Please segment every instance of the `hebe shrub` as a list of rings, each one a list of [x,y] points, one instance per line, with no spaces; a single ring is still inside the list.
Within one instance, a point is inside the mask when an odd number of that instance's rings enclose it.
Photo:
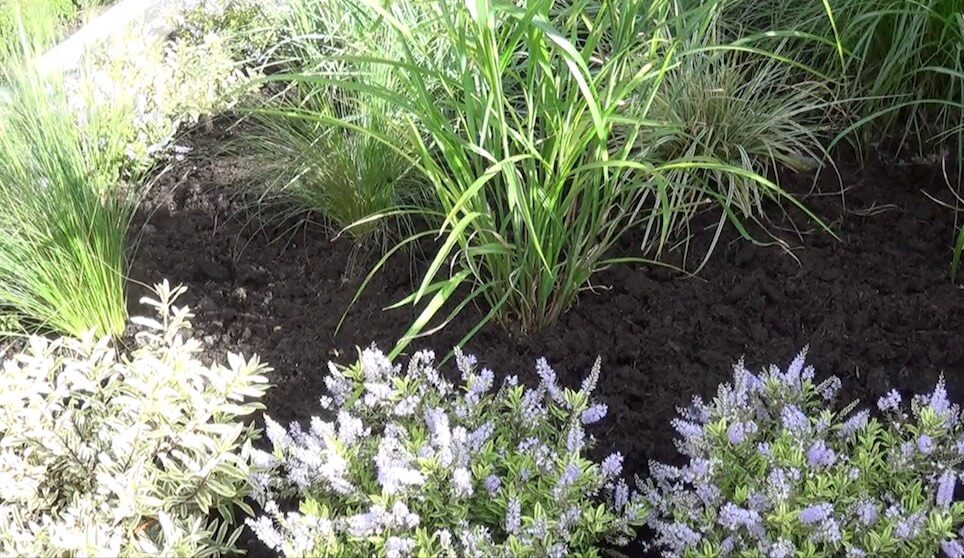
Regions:
[[[157,286],[158,300],[144,300],[157,309],[158,319],[135,319],[141,328],[130,356],[122,356],[107,337],[98,341],[92,336],[52,340],[34,336],[24,351],[6,358],[0,376],[0,556],[215,556],[230,549],[241,528],[231,531],[236,507],[251,513],[244,501],[250,470],[246,453],[255,430],[241,421],[261,406],[249,400],[261,397],[266,390],[265,368],[256,360],[229,354],[228,365],[205,366],[196,358],[200,343],[183,335],[190,327],[190,311],[171,305],[183,289],[170,289],[166,282]],[[210,517],[217,509],[221,520]]]
[[[958,533],[964,521],[964,503],[953,501],[964,444],[958,406],[949,403],[942,380],[931,394],[913,397],[908,410],[895,390],[878,401],[879,414],[833,403],[840,382],[835,376],[816,384],[813,367],[805,367],[805,351],[784,372],[774,367],[756,376],[738,363],[731,383],[722,384],[713,402],[705,403],[698,398],[672,424],[679,433],[678,448],[689,460],[683,467],[652,463],[651,478],[642,491],[647,504],[647,523],[655,532],[655,545],[667,556],[704,557],[880,556],[964,556]]]
[[[255,462],[269,470],[255,475],[255,491],[268,514],[249,522],[261,541],[288,556],[553,556],[598,556],[598,545],[607,540],[624,541],[638,520],[640,503],[620,478],[622,456],[615,452],[598,464],[585,455],[592,442],[583,427],[604,418],[606,407],[590,400],[599,374],[598,363],[577,391],[559,386],[554,372],[543,359],[536,365],[542,383],[530,390],[508,376],[495,391],[493,371],[477,367],[475,358],[455,353],[462,384],[449,383],[436,369],[432,352],[417,352],[404,370],[373,348],[362,351],[359,364],[344,369],[332,365],[325,381],[331,395],[321,403],[333,420],[314,417],[306,429],[294,423],[288,431],[266,417],[273,453],[256,454]],[[298,511],[284,511],[279,503],[293,499],[301,503]]]

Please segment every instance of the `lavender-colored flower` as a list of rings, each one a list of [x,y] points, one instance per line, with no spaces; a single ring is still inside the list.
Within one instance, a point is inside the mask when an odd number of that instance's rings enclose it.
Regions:
[[[517,452],[524,453],[528,452],[539,444],[539,439],[535,437],[528,437],[521,440],[517,446]]]
[[[742,527],[749,529],[756,527],[760,521],[760,517],[757,511],[742,508],[728,501],[720,510],[718,520],[719,524],[730,531],[734,531]]]
[[[915,451],[915,445],[910,442],[903,442],[900,446],[900,450],[901,456],[904,460],[908,460],[914,455]]]
[[[955,447],[957,452],[959,456],[964,456],[964,439],[960,439],[956,441]]]
[[[878,515],[878,508],[875,502],[869,499],[865,499],[858,502],[855,507],[855,513],[861,524],[868,527],[872,525],[877,521]]]
[[[492,370],[488,369],[483,369],[479,374],[471,378],[465,400],[471,406],[477,404],[481,398],[491,389],[494,381],[494,374]]]
[[[548,529],[545,520],[541,519],[536,519],[538,520],[533,521],[530,526],[526,530],[527,534],[532,537],[536,539],[542,539],[546,537],[548,533]]]
[[[670,482],[685,475],[686,479],[692,478],[692,465],[685,467],[685,474],[680,468],[662,463],[656,462],[650,462],[650,476],[658,482]]]
[[[948,509],[953,501],[954,493],[956,485],[957,477],[952,471],[948,470],[943,473],[939,479],[936,496],[936,502],[939,507],[944,510]]]
[[[603,419],[606,415],[608,411],[608,406],[605,404],[595,404],[582,412],[581,417],[581,422],[584,424],[593,424]]]
[[[846,558],[866,558],[867,555],[865,551],[857,547],[851,547],[847,549]]]
[[[708,478],[712,471],[712,465],[709,460],[700,458],[695,458],[690,460],[689,464],[682,472],[684,479],[688,482],[698,482]]]
[[[781,412],[781,421],[784,428],[794,433],[798,434],[807,432],[810,427],[810,422],[806,415],[800,411],[798,407],[794,405],[786,405]]]
[[[862,410],[849,418],[844,422],[838,434],[841,437],[848,437],[858,432],[867,426],[869,418],[869,410]]]
[[[786,385],[790,387],[797,387],[800,385],[801,373],[804,369],[808,348],[805,347],[792,361],[783,375],[783,380]]]
[[[455,494],[459,497],[470,497],[473,492],[471,474],[468,470],[462,467],[457,467],[452,474],[452,484]]]
[[[716,485],[709,483],[702,483],[696,485],[694,489],[696,495],[700,501],[707,505],[712,506],[718,502],[721,496],[721,493],[719,489]]]
[[[574,423],[570,428],[567,434],[566,448],[569,453],[574,454],[578,454],[583,448],[585,444],[585,433],[580,424]]]
[[[819,542],[825,542],[833,544],[839,543],[842,537],[839,524],[837,520],[829,516],[828,518],[819,523],[819,525],[815,531],[811,535],[812,539]]]
[[[564,401],[561,390],[557,384],[556,373],[550,366],[545,358],[540,357],[536,363],[536,371],[541,380],[541,386],[550,396],[556,403],[562,405]]]
[[[469,444],[473,451],[479,451],[485,443],[491,436],[495,428],[493,421],[489,421],[484,424],[472,432],[469,436]]]
[[[789,498],[793,488],[793,479],[791,474],[788,470],[782,469],[773,469],[768,476],[768,486],[772,493],[774,498],[777,502],[781,502]]]
[[[702,539],[701,535],[694,531],[687,524],[676,522],[672,523],[664,522],[659,522],[654,525],[657,535],[657,543],[667,548],[675,554],[672,555],[681,555],[688,548],[694,547],[700,543]]]
[[[258,539],[266,546],[270,549],[278,551],[282,549],[285,539],[275,526],[272,520],[266,516],[261,516],[256,519],[249,518],[246,522]]]
[[[704,424],[709,421],[710,414],[710,410],[704,402],[702,398],[698,396],[694,396],[690,405],[684,408],[679,409],[681,415],[684,419],[697,424]]]
[[[878,399],[878,403],[877,404],[879,409],[884,412],[897,409],[901,403],[902,399],[900,393],[896,390],[891,390],[888,394]]]
[[[543,402],[545,391],[542,389],[527,390],[522,397],[520,407],[520,416],[524,425],[534,424],[547,413]]]
[[[836,460],[836,455],[834,451],[828,448],[823,440],[818,440],[810,446],[806,453],[807,459],[809,466],[816,469],[820,469],[828,467],[834,464]]]
[[[514,498],[509,501],[506,511],[504,525],[506,533],[514,534],[518,532],[521,527],[521,502],[516,498]]]
[[[964,558],[964,547],[956,540],[943,542],[941,548],[942,550],[948,558]]]
[[[841,381],[836,376],[832,376],[818,386],[818,392],[823,399],[828,401],[834,398],[841,387]]]
[[[939,417],[943,417],[949,413],[953,407],[948,399],[943,377],[941,377],[938,382],[933,393],[929,396],[928,405]]]
[[[752,491],[747,498],[747,504],[749,508],[755,511],[760,512],[766,511],[769,507],[769,504],[765,495],[760,492]]]
[[[390,536],[385,543],[386,558],[404,558],[410,556],[415,546],[415,542],[413,539],[405,537]]]
[[[917,442],[917,447],[920,452],[925,455],[928,455],[933,452],[934,448],[933,440],[929,435],[923,434],[918,437]]]
[[[727,437],[730,443],[734,445],[738,445],[746,441],[747,437],[755,433],[758,429],[756,423],[752,422],[737,422],[730,425],[727,430]]]
[[[485,547],[490,543],[491,536],[486,528],[481,526],[476,526],[471,529],[462,529],[457,533],[462,547],[462,554],[467,557],[474,558],[484,558]]]
[[[567,538],[570,528],[578,523],[581,517],[582,513],[579,507],[573,506],[565,510],[560,517],[557,526],[557,530]]]
[[[618,452],[614,452],[605,458],[602,462],[600,468],[602,474],[607,477],[616,477],[621,473],[623,464],[623,458],[622,454]]]
[[[923,514],[917,512],[905,518],[899,519],[894,530],[894,535],[901,540],[910,540],[918,536],[923,528],[925,518]]]
[[[456,365],[461,374],[463,379],[467,379],[474,370],[477,365],[477,358],[473,355],[465,354],[460,347],[454,347],[453,352],[455,357]]]
[[[341,442],[349,446],[354,444],[361,437],[367,435],[366,430],[361,419],[354,417],[345,410],[340,410],[337,418],[338,426],[338,437]]]
[[[578,465],[574,462],[570,462],[566,466],[558,481],[558,487],[565,487],[573,485],[580,478],[581,471]]]
[[[416,395],[411,395],[400,400],[396,405],[393,412],[396,416],[411,416],[416,410],[420,399]]]
[[[672,427],[682,436],[684,442],[689,443],[701,438],[703,434],[703,428],[698,424],[688,421],[680,419],[673,419],[671,422]]]
[[[549,471],[554,465],[558,457],[549,447],[541,443],[534,448],[533,454],[536,465],[540,470]]]
[[[812,525],[823,521],[831,516],[833,512],[833,509],[831,505],[827,503],[821,503],[806,507],[800,512],[799,517],[800,522],[807,525]]]
[[[796,548],[792,541],[780,538],[770,547],[768,557],[771,558],[788,558],[795,556]]]
[[[435,533],[435,538],[437,538],[442,549],[451,549],[453,540],[451,532],[447,529],[441,529]]]
[[[581,384],[580,392],[588,396],[594,391],[597,385],[601,370],[601,359],[597,357],[590,372]]]
[[[350,535],[356,537],[368,537],[384,529],[389,520],[387,512],[381,506],[372,506],[369,511],[351,516],[347,518],[347,530]]]
[[[620,479],[616,484],[613,495],[614,508],[617,510],[622,510],[628,502],[629,498],[629,487],[623,479]]]
[[[409,486],[419,486],[424,483],[424,476],[417,470],[410,466],[414,458],[386,428],[386,432],[380,441],[375,461],[378,481],[384,491],[388,494],[397,493]]]
[[[765,442],[758,443],[757,450],[761,456],[769,458],[772,457],[772,453],[770,444]]]
[[[547,558],[564,558],[569,555],[569,550],[566,544],[562,543],[554,543],[547,551]]]
[[[412,512],[404,502],[398,501],[393,504],[390,515],[386,520],[392,527],[404,529],[413,529],[419,525],[420,519],[418,515]]]
[[[489,475],[484,482],[485,487],[488,493],[491,495],[495,494],[500,489],[501,485],[501,481],[499,477],[495,475]]]

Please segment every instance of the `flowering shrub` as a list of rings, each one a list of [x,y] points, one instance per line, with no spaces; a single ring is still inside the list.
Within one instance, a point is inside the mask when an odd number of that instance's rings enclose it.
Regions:
[[[831,403],[841,382],[834,377],[815,384],[813,367],[804,367],[804,351],[783,371],[773,367],[757,376],[738,363],[731,384],[723,384],[711,404],[697,398],[672,424],[681,436],[677,448],[690,459],[682,468],[652,463],[651,478],[643,492],[648,505],[647,524],[656,532],[655,546],[661,548],[664,556],[708,557],[713,556],[936,556],[942,551],[953,558],[964,556],[957,530],[964,524],[964,503],[953,501],[964,444],[957,405],[949,404],[942,380],[931,394],[913,397],[908,414],[896,390],[878,400],[879,417],[850,405],[840,408]]]
[[[188,310],[171,305],[182,289],[170,289],[166,282],[157,286],[158,300],[144,300],[158,310],[158,319],[134,319],[142,327],[130,356],[120,356],[107,338],[97,341],[91,336],[50,340],[33,336],[24,352],[8,357],[0,374],[0,526],[0,556],[210,556],[229,550],[241,529],[230,532],[235,506],[251,512],[244,502],[249,465],[246,455],[254,430],[240,421],[260,406],[245,399],[262,397],[265,389],[264,367],[255,359],[246,361],[237,355],[228,355],[228,366],[206,366],[196,359],[199,343],[182,335],[190,327]],[[215,508],[223,520],[208,519]]]
[[[404,370],[373,348],[362,352],[359,364],[344,369],[332,365],[325,381],[330,393],[321,403],[335,419],[330,422],[314,416],[307,430],[294,423],[288,431],[266,417],[267,433],[273,445],[273,454],[256,454],[255,462],[270,469],[252,476],[267,515],[248,521],[261,541],[288,556],[597,556],[596,545],[606,540],[619,540],[632,532],[641,503],[620,478],[622,456],[615,452],[598,464],[584,456],[592,442],[583,428],[604,418],[607,407],[590,399],[599,375],[598,363],[577,391],[558,386],[554,372],[543,359],[536,366],[542,381],[536,389],[527,389],[511,376],[493,393],[494,372],[477,368],[475,358],[455,353],[463,384],[457,387],[439,375],[432,352],[418,352]],[[276,501],[293,496],[300,500],[300,510],[285,513]]]

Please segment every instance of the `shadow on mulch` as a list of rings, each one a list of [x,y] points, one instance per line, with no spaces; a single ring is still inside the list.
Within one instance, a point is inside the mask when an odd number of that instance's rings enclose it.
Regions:
[[[521,339],[492,324],[465,347],[499,375],[516,373],[532,382],[536,357],[545,356],[556,368],[562,382],[575,386],[599,355],[604,366],[596,397],[609,405],[609,417],[594,431],[601,454],[617,449],[625,455],[627,473],[645,473],[648,460],[676,460],[670,419],[695,395],[710,396],[741,356],[754,368],[773,363],[784,365],[806,345],[819,377],[835,374],[843,381],[842,399],[871,402],[891,388],[916,392],[931,389],[942,373],[954,398],[961,401],[964,384],[964,290],[948,280],[953,214],[921,193],[947,198],[947,187],[939,169],[924,165],[874,165],[841,170],[846,195],[841,197],[836,179],[828,182],[827,193],[808,196],[804,203],[835,230],[839,242],[798,216],[793,222],[815,229],[800,237],[788,231],[780,235],[792,245],[792,256],[779,248],[753,245],[727,230],[707,266],[694,278],[657,268],[626,266],[602,272],[557,325]],[[411,310],[381,311],[411,291],[410,262],[402,257],[374,279],[335,336],[334,330],[366,270],[344,281],[352,246],[311,227],[302,227],[281,242],[245,226],[232,199],[244,175],[233,161],[187,159],[159,181],[145,207],[150,218],[140,238],[133,276],[144,283],[166,279],[190,287],[184,301],[196,312],[195,328],[205,343],[207,358],[222,358],[227,350],[258,355],[273,367],[271,389],[265,401],[270,415],[283,422],[306,419],[317,412],[328,360],[349,363],[357,348],[374,342],[387,351],[412,319]],[[413,349],[429,347],[444,355],[481,315],[470,309],[442,332],[413,344]],[[695,237],[692,252],[700,255],[713,233],[709,231]],[[799,176],[796,191],[808,192],[811,179]],[[263,555],[263,549],[252,540],[249,555]],[[144,292],[136,288],[132,300]]]

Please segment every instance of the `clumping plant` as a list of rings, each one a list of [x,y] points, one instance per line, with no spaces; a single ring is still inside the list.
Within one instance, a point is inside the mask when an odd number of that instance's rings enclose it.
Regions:
[[[266,416],[266,428],[274,452],[256,453],[254,462],[264,468],[251,479],[266,514],[248,523],[263,543],[287,556],[598,556],[598,545],[608,540],[624,543],[640,519],[640,501],[620,477],[623,456],[615,452],[598,464],[584,455],[593,442],[584,427],[603,419],[608,407],[590,399],[600,372],[598,362],[578,390],[562,388],[544,358],[535,367],[542,380],[536,389],[526,389],[515,376],[507,377],[496,391],[493,371],[477,367],[476,359],[456,351],[456,362],[462,378],[461,386],[448,382],[436,368],[432,352],[416,352],[406,368],[394,364],[373,347],[362,352],[358,364],[345,368],[332,365],[325,382],[330,394],[321,404],[334,421],[313,417],[306,430],[294,423],[288,431]],[[284,511],[278,501],[298,500],[299,511]]]
[[[681,437],[676,445],[689,461],[681,467],[652,463],[651,478],[641,492],[647,503],[647,523],[655,533],[654,547],[661,548],[664,556],[706,557],[727,556],[936,556],[942,552],[953,558],[964,556],[959,530],[964,524],[964,503],[954,501],[964,446],[958,405],[950,404],[942,379],[932,393],[913,397],[908,411],[896,389],[878,400],[879,416],[852,404],[841,407],[832,403],[841,383],[835,376],[816,384],[813,367],[805,366],[805,351],[783,371],[774,366],[758,375],[737,363],[732,382],[723,384],[712,402],[704,403],[698,396],[673,424]]]
[[[133,318],[140,327],[133,350],[125,356],[108,337],[98,339],[91,333],[78,338],[32,337],[23,352],[9,356],[0,370],[0,515],[0,556],[215,556],[231,550],[241,528],[231,530],[236,508],[252,513],[244,500],[250,471],[247,454],[255,429],[242,421],[261,406],[252,400],[262,397],[266,388],[265,367],[255,358],[248,360],[230,353],[227,365],[206,366],[198,360],[199,342],[184,335],[190,326],[188,309],[172,305],[184,288],[172,288],[165,282],[156,286],[157,300],[142,300],[157,309],[157,319]],[[221,519],[211,517],[216,509]]]
[[[57,78],[40,76],[24,62],[22,69],[11,66],[1,73],[7,79],[0,102],[0,225],[0,313],[14,312],[29,325],[76,336],[95,328],[97,335],[123,333],[127,316],[125,292],[125,239],[140,191],[131,172],[131,182],[120,180],[130,113],[123,104],[87,104],[89,97],[75,94]]]

